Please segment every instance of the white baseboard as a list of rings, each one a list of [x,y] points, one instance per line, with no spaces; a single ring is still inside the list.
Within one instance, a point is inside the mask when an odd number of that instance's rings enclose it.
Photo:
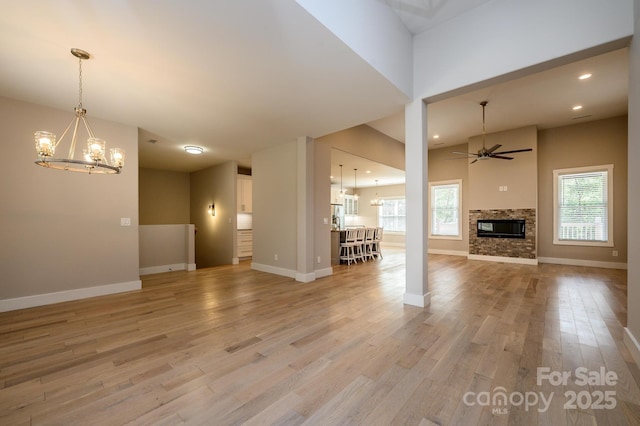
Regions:
[[[11,299],[0,300],[0,312],[4,312],[46,305],[63,302],[125,292],[139,290],[142,288],[142,283],[139,279],[135,281],[98,286],[36,295],[22,297]]]
[[[251,264],[251,269],[255,270],[274,274],[288,277],[292,278],[296,278],[296,271],[288,269],[276,267],[270,265],[266,265],[253,262]]]
[[[139,273],[141,276],[146,275],[173,271],[184,270],[195,270],[195,264],[191,264],[188,265],[184,263],[179,263],[177,264],[164,265],[156,266],[152,267],[140,268]],[[187,269],[192,265],[193,265],[193,269]]]
[[[640,344],[638,341],[627,327],[624,328],[625,332],[623,335],[623,340],[632,357],[637,365],[640,366]]]
[[[297,271],[295,277],[296,281],[305,283],[314,281],[316,278],[315,272],[307,273],[299,273]]]
[[[232,264],[236,265],[239,264],[239,259],[238,257],[234,257],[233,259],[232,257]]]
[[[543,257],[539,257],[538,259],[540,263],[562,264],[563,265],[580,266],[595,267],[613,269],[618,269],[627,270],[627,263],[621,262],[614,262],[596,261],[577,259],[559,258]]]
[[[192,264],[187,264],[187,271],[195,271],[196,269],[196,264],[194,263]]]
[[[413,306],[422,307],[427,307],[430,303],[430,292],[423,295],[404,293],[403,300],[405,304]]]
[[[429,248],[428,251],[429,254],[437,254],[448,255],[459,256],[468,257],[468,254],[469,255],[467,251],[447,250],[437,249],[433,249]]]
[[[532,265],[538,265],[538,259],[530,259],[510,257],[496,256],[476,255],[470,254],[467,256],[469,260],[478,260],[495,262],[510,263]]]
[[[333,273],[333,269],[332,267],[328,267],[323,269],[315,270],[315,277],[316,279],[328,276],[331,276]]]

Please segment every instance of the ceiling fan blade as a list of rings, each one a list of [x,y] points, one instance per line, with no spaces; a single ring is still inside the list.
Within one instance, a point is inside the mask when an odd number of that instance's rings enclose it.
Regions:
[[[497,144],[487,150],[488,153],[491,153],[502,146],[503,145]]]
[[[489,157],[494,158],[501,159],[512,160],[513,158],[514,157],[509,157],[497,155],[492,155]]]
[[[474,156],[474,157],[478,155],[474,153],[463,152],[455,151],[451,153],[454,154],[458,154],[463,155]]]
[[[494,154],[500,155],[503,154],[508,154],[522,152],[528,152],[533,150],[530,148],[527,149],[523,149],[507,151],[495,152]]]
[[[470,159],[475,157],[475,156],[473,157],[463,157],[449,158],[443,159],[446,160],[465,160]]]
[[[477,157],[476,159],[475,159],[471,162],[468,164],[472,164],[478,161]]]

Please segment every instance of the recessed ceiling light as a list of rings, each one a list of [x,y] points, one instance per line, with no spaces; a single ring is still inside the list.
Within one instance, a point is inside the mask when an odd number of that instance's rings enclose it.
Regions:
[[[437,134],[436,134],[432,137],[435,139],[439,139],[440,136]]]
[[[580,80],[590,79],[589,78],[593,75],[590,73],[586,73],[580,76],[579,77]]]
[[[203,153],[203,148],[198,146],[185,146],[184,148],[185,152],[189,153],[190,154],[198,155]]]
[[[572,108],[574,111],[582,109],[584,107],[581,105],[577,105]]]
[[[366,174],[370,174],[372,172],[370,170],[366,170]]]

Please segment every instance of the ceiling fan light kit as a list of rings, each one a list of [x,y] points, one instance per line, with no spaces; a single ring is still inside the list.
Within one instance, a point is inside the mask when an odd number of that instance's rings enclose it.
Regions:
[[[482,107],[482,148],[477,151],[477,153],[462,152],[456,151],[452,152],[453,154],[466,155],[466,158],[474,158],[470,165],[480,160],[487,160],[493,158],[507,160],[511,160],[514,158],[503,155],[506,154],[510,154],[522,152],[529,152],[533,150],[531,148],[505,151],[496,151],[503,145],[497,144],[488,149],[486,148],[485,143],[486,128],[485,125],[485,109],[488,103],[486,100],[479,103]],[[464,158],[463,156],[458,158]]]

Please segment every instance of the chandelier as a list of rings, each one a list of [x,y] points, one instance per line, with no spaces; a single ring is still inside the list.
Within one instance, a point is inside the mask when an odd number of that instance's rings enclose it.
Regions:
[[[375,207],[379,207],[384,205],[384,201],[378,197],[377,189],[378,185],[378,181],[377,179],[375,180],[376,186],[376,193],[375,198],[370,201],[370,205]]]
[[[79,60],[79,97],[78,106],[74,108],[75,115],[63,132],[60,138],[56,141],[56,135],[47,131],[38,131],[34,133],[35,143],[38,159],[34,164],[53,169],[66,170],[78,172],[104,174],[119,174],[124,165],[125,151],[119,148],[110,148],[110,165],[105,158],[106,145],[104,140],[95,136],[86,118],[86,111],[82,104],[82,60],[90,59],[90,54],[80,49],[72,48],[70,53]],[[86,146],[82,151],[82,159],[75,159],[78,132],[81,121],[88,135]],[[56,149],[63,141],[71,129],[73,129],[68,152],[67,158],[54,157]]]

